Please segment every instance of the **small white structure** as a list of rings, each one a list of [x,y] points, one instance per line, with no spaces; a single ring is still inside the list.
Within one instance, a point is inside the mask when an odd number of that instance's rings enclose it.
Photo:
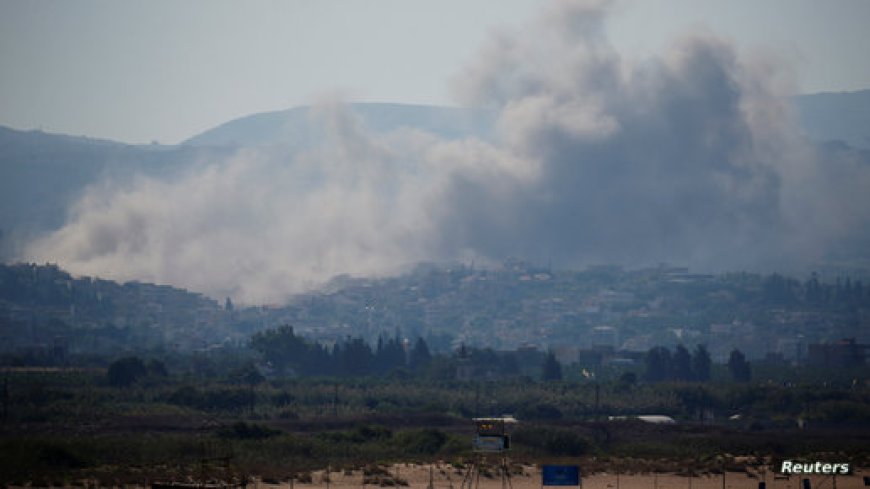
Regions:
[[[653,424],[676,424],[676,420],[669,416],[665,415],[638,415],[634,416],[609,416],[607,420],[614,421],[619,421],[632,420],[634,419]]]

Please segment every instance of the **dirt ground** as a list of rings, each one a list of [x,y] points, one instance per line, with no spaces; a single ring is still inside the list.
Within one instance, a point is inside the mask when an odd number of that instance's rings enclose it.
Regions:
[[[581,477],[582,489],[724,489],[759,489],[759,482],[765,482],[767,489],[801,489],[801,478],[810,478],[812,489],[857,489],[865,487],[863,477],[870,474],[869,470],[856,470],[854,474],[835,477],[818,475],[785,477],[768,472],[757,476],[750,476],[745,473],[728,472],[724,477],[720,474],[692,477],[669,474],[636,474],[632,475],[601,473]],[[380,479],[386,481],[386,487],[392,486],[391,481],[404,480],[410,489],[427,489],[430,484],[430,473],[434,489],[460,489],[465,472],[444,464],[400,464],[385,468],[389,475],[381,475]],[[369,479],[369,483],[363,484],[364,475],[359,471],[330,473],[328,489],[374,489],[382,486]],[[519,467],[515,467],[508,487],[512,489],[541,489],[541,474],[538,467],[522,466],[520,474]],[[327,489],[323,471],[312,473],[312,483],[292,483],[270,484],[257,480],[255,486],[259,488]],[[483,489],[502,489],[501,474],[492,472],[488,476],[480,475],[478,488]]]

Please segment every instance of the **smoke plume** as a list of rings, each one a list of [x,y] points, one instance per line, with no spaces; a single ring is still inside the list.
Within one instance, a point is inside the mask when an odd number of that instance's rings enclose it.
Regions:
[[[56,261],[76,273],[169,283],[249,303],[279,301],[339,274],[387,275],[419,261],[475,259],[494,263],[509,257],[545,260],[564,267],[607,262],[632,266],[671,262],[708,270],[741,269],[803,269],[832,257],[866,260],[870,242],[870,165],[853,152],[823,152],[803,141],[788,103],[787,70],[760,56],[743,54],[726,42],[708,36],[686,35],[662,55],[637,61],[622,60],[606,37],[607,4],[559,1],[525,29],[497,32],[455,79],[456,95],[464,105],[495,110],[498,114],[495,140],[445,140],[424,132],[407,129],[374,135],[337,101],[318,105],[311,123],[325,128],[323,145],[293,154],[276,147],[246,148],[227,161],[204,162],[178,181],[143,179],[126,188],[95,187],[73,208],[64,228],[31,244],[28,259]]]

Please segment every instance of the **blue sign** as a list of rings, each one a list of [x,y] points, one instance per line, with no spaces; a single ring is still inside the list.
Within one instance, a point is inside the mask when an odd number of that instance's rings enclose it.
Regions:
[[[478,451],[491,452],[501,452],[507,449],[508,440],[507,436],[478,436],[474,438],[473,443],[474,449]]]
[[[542,468],[542,484],[545,486],[580,486],[580,475],[579,466],[573,465],[544,465]]]

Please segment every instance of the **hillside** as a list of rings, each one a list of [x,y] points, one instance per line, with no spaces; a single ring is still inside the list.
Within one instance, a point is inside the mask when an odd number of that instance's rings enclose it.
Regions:
[[[722,360],[735,346],[754,358],[761,358],[768,352],[779,352],[794,361],[797,343],[832,341],[851,336],[867,342],[867,321],[853,315],[870,304],[870,290],[859,281],[838,279],[832,283],[814,279],[803,282],[783,276],[740,273],[705,275],[691,273],[685,268],[663,266],[629,271],[616,266],[592,267],[582,270],[554,270],[513,260],[496,269],[477,269],[464,266],[422,266],[410,273],[386,279],[338,279],[328,291],[297,296],[285,308],[269,310],[272,324],[294,324],[302,334],[338,342],[350,334],[372,339],[381,334],[401,330],[408,338],[423,336],[435,350],[445,351],[463,344],[509,350],[525,345],[564,349],[567,356],[578,349],[600,346],[642,352],[657,345],[708,344],[715,359]]]
[[[65,222],[72,203],[77,200],[88,186],[107,181],[122,185],[129,182],[137,175],[171,178],[202,159],[221,155],[222,151],[218,149],[152,145],[148,146],[135,146],[109,141],[45,133],[40,131],[21,131],[0,127],[0,261],[15,256],[16,247],[32,236],[58,228]]]
[[[352,103],[347,106],[363,123],[368,130],[377,133],[383,133],[403,128],[413,128],[429,132],[448,139],[472,136],[487,138],[491,135],[495,115],[488,111],[458,108],[389,103]],[[229,121],[190,138],[181,144],[192,146],[254,146],[264,144],[284,144],[297,149],[308,147],[322,134],[309,107],[297,107],[288,110],[259,113]]]
[[[37,356],[48,355],[57,348],[69,353],[103,353],[114,354],[120,351],[172,348],[186,350],[201,348],[220,343],[233,334],[228,327],[228,315],[216,302],[201,295],[172,287],[135,282],[121,283],[89,277],[74,277],[54,265],[17,264],[0,266],[0,351],[24,353]]]
[[[732,348],[739,348],[755,360],[771,352],[782,354],[786,360],[799,360],[801,345],[852,337],[863,343],[869,341],[867,317],[857,313],[870,307],[870,289],[857,280],[824,281],[813,278],[804,282],[782,276],[741,273],[698,275],[676,266],[626,271],[616,266],[592,267],[585,270],[555,270],[513,260],[496,269],[477,269],[465,266],[425,265],[405,274],[381,279],[335,278],[324,290],[296,296],[284,307],[227,308],[199,294],[172,287],[134,282],[120,283],[88,277],[74,277],[53,265],[0,265],[0,350],[17,350],[49,346],[59,338],[69,342],[70,351],[89,352],[160,349],[196,350],[247,341],[254,332],[291,324],[303,336],[329,344],[340,343],[352,337],[374,343],[379,336],[399,334],[406,338],[424,337],[434,351],[451,351],[462,344],[510,351],[526,345],[542,351],[552,348],[571,358],[580,350],[599,347],[642,353],[657,345],[707,344],[715,360],[723,362]]]
[[[800,122],[810,139],[816,142],[841,141],[855,148],[870,149],[870,89],[852,92],[820,93],[795,97],[795,102],[800,118]]]
[[[353,103],[348,105],[368,129],[376,133],[383,133],[404,127],[424,130],[448,139],[472,136],[487,138],[492,136],[495,114],[489,111],[473,109],[384,103]],[[842,141],[855,148],[870,149],[870,90],[852,92],[821,93],[800,95],[793,98],[800,122],[810,140],[815,142]],[[281,143],[296,148],[308,147],[320,134],[311,120],[310,107],[297,107],[286,110],[254,114],[229,121],[190,138],[181,144],[195,146],[250,146]]]

